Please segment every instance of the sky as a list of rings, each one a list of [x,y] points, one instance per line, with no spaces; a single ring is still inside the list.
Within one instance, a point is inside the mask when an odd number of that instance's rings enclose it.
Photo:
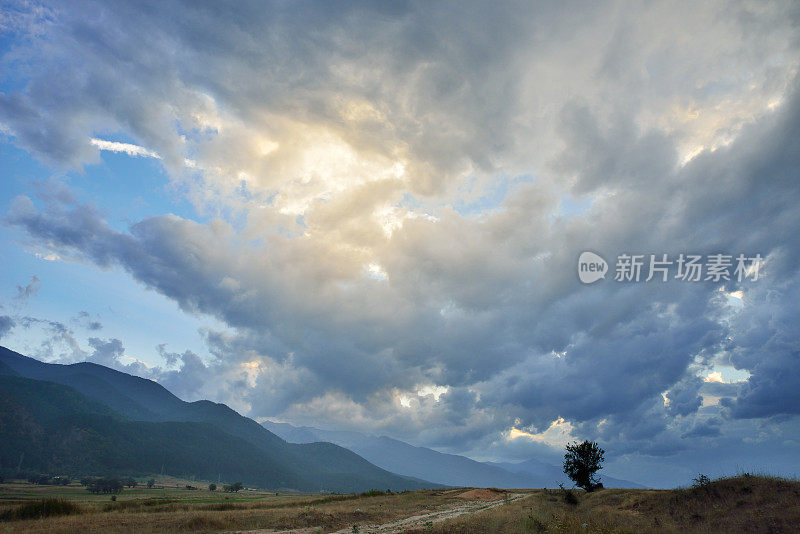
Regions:
[[[800,473],[800,170],[800,6],[795,2],[134,2],[40,2],[2,1],[0,29],[0,345],[48,362],[91,361],[158,381],[183,399],[221,401],[250,417],[332,429],[361,430],[483,460],[519,461],[534,457],[558,464],[568,441],[594,439],[606,450],[606,473],[653,486],[689,485],[693,476],[753,471],[792,475]],[[604,276],[584,284],[578,261],[584,251],[598,255]],[[703,269],[698,280],[680,274],[690,254]],[[625,268],[625,258],[643,262],[639,280]]]

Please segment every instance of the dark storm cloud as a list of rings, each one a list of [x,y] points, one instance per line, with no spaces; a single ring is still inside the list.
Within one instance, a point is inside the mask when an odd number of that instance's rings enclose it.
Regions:
[[[730,362],[738,368],[747,369],[750,373],[750,379],[739,388],[737,396],[723,398],[724,405],[730,408],[734,417],[756,418],[800,413],[800,340],[797,335],[797,329],[800,324],[800,310],[797,305],[800,294],[800,276],[795,276],[779,284],[753,292],[741,313],[734,318],[733,323],[735,336],[732,341]],[[779,267],[788,271],[797,269],[797,264],[789,254],[778,259]],[[793,261],[789,266],[785,261]]]
[[[101,211],[52,182],[40,186],[36,202],[25,195],[14,200],[7,220],[34,241],[104,268],[122,267],[138,281],[177,302],[187,312],[214,315],[232,330],[204,334],[213,362],[192,353],[159,352],[173,370],[157,370],[163,382],[189,396],[209,391],[215,375],[226,378],[217,399],[239,390],[252,414],[375,429],[455,450],[513,450],[521,442],[498,439],[511,425],[541,433],[561,416],[578,436],[602,439],[614,453],[679,457],[711,440],[726,445],[748,433],[780,441],[780,423],[758,419],[799,413],[800,368],[796,338],[800,213],[797,65],[796,8],[784,3],[755,6],[709,3],[688,10],[649,2],[609,10],[596,3],[550,6],[470,4],[189,4],[161,2],[150,5],[76,3],[37,22],[44,37],[15,55],[33,64],[21,89],[0,95],[0,125],[18,144],[50,161],[78,167],[98,157],[89,139],[101,132],[122,132],[161,156],[173,180],[186,184],[197,206],[215,215],[240,210],[245,215],[201,223],[169,215],[150,217],[121,232],[107,224]],[[578,283],[574,263],[583,250],[595,250],[612,263],[618,254],[760,254],[767,259],[760,281],[740,283],[645,283]],[[421,207],[385,232],[374,213],[409,197]],[[750,380],[733,385],[702,381],[720,363],[750,372]],[[91,358],[117,365],[124,351],[120,341],[93,340]],[[487,199],[484,189],[502,173],[528,176],[508,187],[502,202]],[[347,150],[371,164],[320,177],[341,161],[324,159]],[[403,173],[351,184],[351,174],[378,175],[383,161],[402,163]],[[223,192],[245,182],[255,201],[230,200]],[[726,293],[743,291],[742,309],[729,305]],[[304,152],[307,138],[321,139],[323,151]],[[416,393],[424,386],[448,387],[436,397]],[[475,217],[452,208],[465,202],[478,207]],[[586,206],[577,213],[564,212],[565,200]],[[720,405],[700,407],[705,396],[721,397]],[[385,278],[363,275],[372,261]]]
[[[287,293],[280,267],[264,261],[260,251],[240,244],[225,223],[203,225],[169,216],[146,219],[124,234],[108,227],[90,206],[78,205],[39,212],[27,198],[18,200],[9,220],[37,238],[47,239],[102,265],[120,264],[143,282],[179,302],[185,309],[218,315],[230,325],[263,333],[215,343],[226,358],[246,347],[285,362],[292,346],[291,365],[310,372],[311,381],[289,379],[264,413],[276,413],[292,399],[309,399],[311,390],[342,389],[368,403],[369,394],[389,384],[418,383],[433,368],[440,368],[438,379],[454,387],[472,385],[482,392],[480,402],[456,403],[453,414],[469,415],[469,407],[522,414],[524,422],[542,428],[556,414],[574,421],[596,421],[613,415],[621,426],[626,417],[641,423],[626,434],[627,441],[651,439],[665,424],[644,424],[640,409],[668,392],[667,414],[686,416],[698,409],[701,380],[687,371],[698,358],[709,364],[729,336],[743,344],[730,358],[731,363],[754,374],[738,401],[736,413],[794,413],[797,364],[792,359],[793,345],[759,327],[749,334],[736,318],[728,326],[721,318],[728,306],[718,292],[720,284],[675,282],[626,285],[612,282],[589,287],[579,285],[573,272],[578,249],[592,242],[600,251],[624,243],[633,251],[758,252],[770,259],[760,280],[743,287],[749,300],[770,292],[769,315],[776,327],[794,324],[793,298],[778,296],[797,278],[796,247],[791,240],[799,227],[796,190],[787,188],[799,163],[796,151],[797,98],[792,98],[781,115],[747,129],[733,146],[705,155],[666,176],[640,178],[620,184],[611,174],[603,186],[621,192],[613,210],[595,206],[585,215],[588,225],[578,218],[533,228],[515,217],[513,208],[479,226],[463,220],[460,230],[444,223],[427,223],[426,232],[415,233],[415,224],[398,233],[395,254],[419,260],[403,271],[389,264],[396,286],[405,291],[407,277],[434,291],[415,303],[416,311],[405,321],[403,313],[382,338],[367,326],[381,324],[368,316],[340,317],[328,312],[313,318],[310,310],[335,305],[319,299],[309,309],[306,292]],[[449,257],[438,252],[424,260],[410,247],[431,246],[457,234],[458,251]],[[376,307],[375,296],[408,306],[406,291],[373,294],[369,286],[351,295]],[[732,229],[733,222],[754,216],[753,205],[772,209],[770,218],[761,217],[756,232]],[[532,257],[542,250],[559,251],[534,270]],[[644,158],[639,150],[603,150],[620,158]],[[457,401],[448,393],[441,398],[441,421],[448,421],[447,406]],[[650,181],[660,184],[659,210],[650,198]],[[742,317],[757,313],[759,300],[747,301]],[[530,239],[527,255],[513,244]],[[484,250],[482,263],[465,261]],[[222,283],[225,276],[239,281],[241,285]],[[508,287],[529,288],[529,278],[534,287],[506,293]],[[628,163],[609,162],[617,170]],[[560,251],[550,243],[561,239]],[[508,421],[496,418],[498,429]],[[514,264],[531,265],[527,272]],[[469,423],[457,418],[453,426]],[[723,176],[727,187],[718,189]]]

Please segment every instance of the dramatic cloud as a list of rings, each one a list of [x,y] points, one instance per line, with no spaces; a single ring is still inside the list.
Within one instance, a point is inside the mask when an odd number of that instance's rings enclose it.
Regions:
[[[30,244],[64,259],[127,272],[134,280],[176,302],[187,313],[213,316],[228,328],[202,332],[210,355],[157,349],[165,368],[140,369],[184,397],[222,399],[256,417],[277,417],[300,423],[371,430],[450,450],[497,457],[519,457],[574,437],[601,439],[614,454],[663,458],[721,443],[746,455],[745,433],[770,442],[778,452],[800,413],[800,347],[797,340],[800,245],[798,12],[794,3],[746,3],[574,5],[427,3],[153,4],[77,3],[68,8],[19,9],[5,30],[17,36],[3,63],[27,65],[16,84],[0,94],[0,128],[18,145],[57,167],[78,169],[98,161],[100,150],[158,159],[167,171],[172,192],[190,198],[198,218],[163,213],[121,228],[103,215],[108,208],[53,180],[13,199],[5,221],[25,234]],[[760,255],[764,260],[758,280],[616,282],[614,259],[623,254]],[[121,340],[92,338],[83,358],[118,367],[128,366]],[[576,276],[576,258],[589,249],[611,263],[606,280],[583,286]],[[729,368],[745,378],[724,379]]]

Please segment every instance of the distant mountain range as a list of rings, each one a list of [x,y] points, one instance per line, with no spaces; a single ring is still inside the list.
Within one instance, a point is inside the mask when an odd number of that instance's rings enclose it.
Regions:
[[[288,443],[249,418],[244,417],[225,405],[207,401],[185,402],[155,382],[89,363],[67,365],[47,364],[0,347],[0,472],[9,473],[21,470],[74,475],[145,475],[161,473],[212,480],[240,481],[260,488],[308,491],[359,492],[373,488],[398,490],[440,487],[435,483],[396,474],[375,466],[353,452],[332,443]]]
[[[346,492],[363,491],[374,488],[398,490],[438,487],[442,485],[513,488],[552,487],[569,483],[559,468],[533,459],[522,463],[482,463],[463,456],[442,453],[386,437],[356,432],[332,431],[267,422],[263,426],[223,405],[208,401],[184,402],[157,383],[88,362],[66,365],[43,363],[0,346],[0,475],[21,470],[79,475],[148,475],[160,473],[211,480],[237,481],[267,489]],[[602,476],[605,487],[644,487],[633,482]]]
[[[332,431],[309,427],[266,421],[264,427],[291,443],[308,443],[326,441],[348,448],[376,465],[393,472],[409,476],[422,478],[445,485],[458,486],[511,488],[552,488],[561,483],[568,487],[572,485],[560,468],[534,459],[518,463],[503,463],[479,462],[463,456],[442,453],[429,448],[415,446],[384,436],[376,436],[364,433],[347,431]],[[603,475],[601,470],[600,475],[605,488],[645,488],[640,484]]]

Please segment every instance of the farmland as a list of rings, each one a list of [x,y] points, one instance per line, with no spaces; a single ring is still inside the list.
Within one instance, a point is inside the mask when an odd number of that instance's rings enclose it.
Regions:
[[[563,490],[496,490],[462,488],[395,493],[376,491],[355,495],[284,494],[247,489],[234,493],[207,490],[207,485],[175,479],[159,479],[154,487],[127,488],[115,496],[93,494],[75,483],[65,486],[39,486],[16,480],[0,485],[0,532],[160,532],[187,531],[212,532],[416,532],[420,533],[479,532],[525,533],[536,532],[788,532],[800,522],[800,482],[765,476],[742,475],[714,481],[702,486],[669,490],[603,490],[588,494],[573,489],[571,498]],[[45,498],[71,504],[57,515],[14,517],[23,507],[36,511]]]

